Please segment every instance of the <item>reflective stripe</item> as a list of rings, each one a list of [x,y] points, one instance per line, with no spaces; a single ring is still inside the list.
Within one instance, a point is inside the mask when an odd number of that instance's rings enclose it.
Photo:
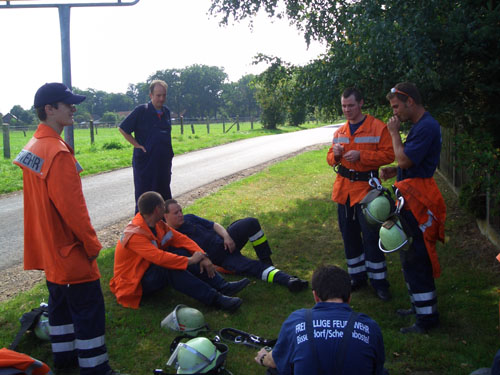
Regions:
[[[428,214],[429,214],[427,222],[424,223],[418,226],[422,232],[426,232],[425,231],[428,227],[432,226],[433,219],[433,215],[431,211],[429,210],[428,209]]]
[[[368,268],[375,269],[381,269],[386,267],[386,263],[385,261],[381,262],[376,262],[378,263],[367,261],[366,260],[366,265]]]
[[[279,271],[279,269],[275,269],[271,271],[268,276],[267,281],[269,283],[273,283],[274,278],[275,276]]]
[[[377,280],[386,279],[387,275],[387,273],[385,272],[381,272],[375,273],[371,272],[367,272],[368,277],[371,279]]]
[[[82,358],[80,357],[78,358],[79,366],[83,368],[93,368],[98,366],[99,365],[108,361],[108,354],[106,353],[101,355],[93,357],[87,358]]]
[[[380,141],[380,136],[367,136],[365,137],[356,137],[354,140],[355,143],[379,143]]]
[[[166,244],[165,243],[173,237],[173,233],[174,232],[170,231],[168,232],[164,235],[164,236],[161,241],[161,244],[162,246]]]
[[[357,267],[349,267],[348,265],[348,273],[351,274],[355,274],[359,273],[366,272],[366,266],[364,265]]]
[[[431,306],[420,307],[416,306],[415,307],[416,314],[421,315],[429,315],[433,314],[437,312],[437,305],[435,304]]]
[[[87,350],[101,347],[105,344],[105,340],[104,335],[98,337],[90,339],[84,340],[77,339],[76,342],[76,348],[78,349]]]
[[[347,264],[350,265],[356,264],[361,262],[365,261],[365,254],[362,254],[362,255],[356,258],[353,258],[347,259]]]
[[[413,298],[415,302],[423,302],[432,300],[436,298],[437,296],[436,292],[435,290],[431,292],[421,293],[415,293],[413,294]]]
[[[264,233],[262,229],[260,230],[255,234],[249,237],[249,240],[252,242],[262,237],[263,235],[264,237]]]
[[[333,143],[344,143],[349,144],[350,142],[349,138],[347,137],[336,137],[338,138],[333,138]]]
[[[267,241],[267,239],[265,235],[264,234],[261,238],[254,241],[252,241],[252,245],[255,246],[257,246]]]
[[[54,336],[58,335],[73,334],[74,332],[74,325],[72,324],[66,324],[68,325],[63,325],[53,326],[49,325],[49,331],[50,335],[54,335]]]
[[[267,281],[269,273],[275,269],[277,269],[273,266],[271,266],[267,268],[262,272],[262,276],[261,277],[263,281]]]
[[[156,247],[158,247],[158,244],[156,240],[152,240],[151,243]]]
[[[70,341],[58,343],[52,343],[52,351],[56,353],[66,352],[70,352],[75,350],[75,340]]]

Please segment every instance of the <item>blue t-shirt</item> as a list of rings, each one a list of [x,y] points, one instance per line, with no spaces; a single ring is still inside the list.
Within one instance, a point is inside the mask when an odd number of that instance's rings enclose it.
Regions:
[[[216,233],[214,229],[214,222],[213,222],[192,214],[184,215],[184,223],[176,230],[184,234],[198,244],[198,246],[209,254],[220,246],[224,246],[223,238]]]
[[[438,122],[426,111],[421,119],[416,123],[412,127],[404,144],[404,152],[408,158],[412,161],[413,165],[407,169],[398,168],[398,173],[397,180],[400,181],[405,179],[418,177],[423,178],[428,178],[432,177],[439,163],[442,142],[440,126]]]
[[[307,336],[304,309],[293,312],[282,325],[277,343],[273,349],[273,357],[280,375],[299,374],[312,374],[311,369],[315,368],[315,359],[319,358],[323,371],[333,371],[337,348],[342,339],[343,330],[352,311],[349,305],[344,303],[319,302],[314,307],[312,311],[313,328],[317,353],[317,357],[313,355]],[[360,314],[356,320],[351,338],[346,348],[343,375],[365,375],[369,374],[382,375],[384,371],[385,354],[382,333],[376,322],[364,314]]]

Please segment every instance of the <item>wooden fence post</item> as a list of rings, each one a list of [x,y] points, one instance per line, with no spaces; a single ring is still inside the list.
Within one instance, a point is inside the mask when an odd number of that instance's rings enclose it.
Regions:
[[[252,115],[250,119],[251,123],[251,130],[255,129],[254,128],[253,120],[253,116]]]
[[[9,124],[7,123],[3,124],[2,117],[0,114],[0,125],[2,126],[3,134],[4,157],[6,159],[10,159],[11,155],[10,154],[10,143]]]
[[[239,115],[237,115],[237,121],[236,119],[237,123],[237,131],[241,131],[240,130]]]
[[[225,132],[225,119],[223,119],[223,135]]]
[[[192,134],[195,134],[194,124],[192,122],[191,124],[191,128]]]
[[[209,119],[207,116],[207,125],[206,123],[207,130],[207,134],[211,133],[210,132],[210,128]]]
[[[91,120],[89,121],[90,137],[91,145],[95,144],[94,143],[94,127],[93,120]]]
[[[181,114],[180,118],[181,134],[182,135],[184,134],[183,123],[183,117]]]

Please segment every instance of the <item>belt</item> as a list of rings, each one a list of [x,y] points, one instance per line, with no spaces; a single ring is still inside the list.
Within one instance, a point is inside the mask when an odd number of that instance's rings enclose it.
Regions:
[[[344,177],[350,180],[351,182],[356,181],[368,181],[373,177],[377,177],[378,179],[378,170],[373,170],[361,172],[362,171],[358,171],[351,169],[349,169],[341,165],[336,165],[338,166],[334,167],[335,172]]]

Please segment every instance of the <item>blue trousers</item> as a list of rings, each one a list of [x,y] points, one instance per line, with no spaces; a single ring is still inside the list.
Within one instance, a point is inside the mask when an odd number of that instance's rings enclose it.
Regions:
[[[437,309],[437,295],[432,270],[432,266],[425,244],[422,233],[415,218],[410,210],[402,210],[401,214],[412,232],[413,238],[410,248],[406,251],[400,251],[400,257],[404,275],[411,301],[416,313],[417,323],[425,328],[431,327],[439,322],[439,315]]]
[[[110,370],[104,336],[105,332],[105,312],[104,301],[100,285],[100,279],[95,281],[77,284],[60,285],[47,281],[47,285],[49,292],[49,327],[55,368],[68,368],[79,365],[81,375],[106,375]]]
[[[345,205],[338,204],[338,219],[339,227],[343,237],[344,247],[349,274],[354,281],[360,281],[364,280],[368,277],[372,286],[376,289],[385,289],[389,287],[389,283],[387,280],[387,267],[384,254],[378,247],[378,234],[376,230],[367,223],[362,211],[360,203],[351,207],[349,198]]]
[[[200,273],[199,264],[188,265],[187,270],[175,270],[169,269],[153,264],[151,264],[145,273],[141,281],[144,295],[150,294],[162,289],[170,284],[174,289],[195,299],[207,305],[212,304],[219,290],[223,288],[228,283],[217,273],[212,279],[207,276],[206,272]],[[183,249],[170,248],[169,251],[178,255],[187,256],[192,255],[187,250]]]

